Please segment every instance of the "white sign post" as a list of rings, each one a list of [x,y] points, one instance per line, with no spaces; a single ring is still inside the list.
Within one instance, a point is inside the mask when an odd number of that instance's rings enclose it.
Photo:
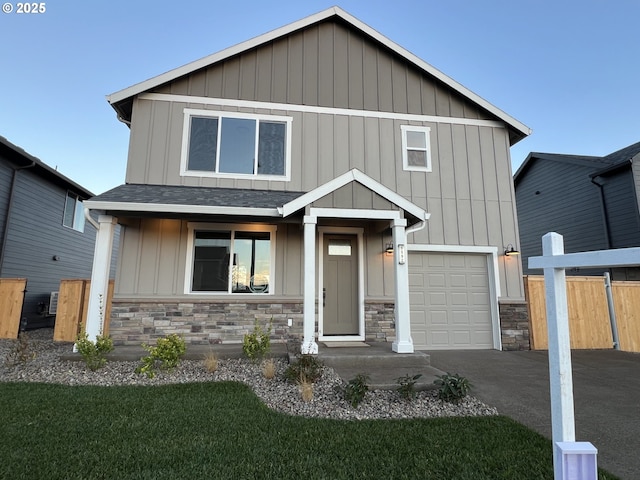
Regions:
[[[563,463],[568,457],[562,454],[562,447],[566,447],[568,443],[575,443],[575,426],[570,342],[566,288],[565,269],[577,267],[603,267],[640,265],[640,248],[629,248],[568,254],[564,254],[563,236],[552,232],[542,236],[543,256],[529,258],[529,269],[544,269],[547,322],[548,326],[550,387],[552,424],[552,438],[554,446],[554,480],[566,480],[573,478],[584,480],[597,480],[597,470],[589,471],[589,476],[584,476],[585,471],[576,476],[565,475],[569,470]],[[595,452],[595,448],[586,450]]]

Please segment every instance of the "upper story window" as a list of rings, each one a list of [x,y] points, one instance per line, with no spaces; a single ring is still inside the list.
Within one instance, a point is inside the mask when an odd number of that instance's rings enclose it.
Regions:
[[[67,193],[63,218],[63,225],[67,227],[72,228],[83,233],[85,224],[84,209],[83,204],[78,195],[68,191]]]
[[[403,166],[404,170],[410,170],[430,172],[432,170],[430,150],[430,127],[401,125],[402,137],[402,144]]]
[[[203,110],[185,109],[185,121],[182,166],[182,175],[245,178],[263,178],[288,180],[290,172],[291,117],[286,117],[218,112]]]

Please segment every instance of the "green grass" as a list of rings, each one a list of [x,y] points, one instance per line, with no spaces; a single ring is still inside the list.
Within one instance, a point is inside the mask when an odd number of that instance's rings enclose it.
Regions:
[[[273,412],[264,406],[247,386],[236,383],[222,382],[148,387],[82,387],[21,383],[0,383],[0,478],[17,479],[274,479],[356,479],[360,478],[427,479],[553,479],[550,441],[506,417],[496,417],[400,420],[342,421],[293,417]],[[616,478],[602,473],[600,479]]]

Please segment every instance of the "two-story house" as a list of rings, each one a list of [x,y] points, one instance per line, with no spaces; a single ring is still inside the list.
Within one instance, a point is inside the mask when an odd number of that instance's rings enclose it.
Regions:
[[[102,212],[89,309],[88,334],[99,332],[98,296],[104,289],[113,225],[122,225],[121,246],[110,326],[111,336],[119,344],[135,344],[177,331],[190,343],[240,342],[257,320],[264,326],[272,320],[276,337],[301,336],[303,352],[315,352],[319,341],[390,341],[395,352],[444,348],[502,348],[501,318],[524,307],[520,260],[504,256],[505,246],[519,241],[508,148],[531,132],[527,127],[340,8],[334,7],[108,96],[108,101],[131,132],[126,183],[85,203],[88,208]]]

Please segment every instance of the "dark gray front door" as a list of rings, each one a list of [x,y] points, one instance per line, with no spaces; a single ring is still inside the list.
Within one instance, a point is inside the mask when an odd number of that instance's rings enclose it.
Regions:
[[[353,235],[344,235],[332,234],[324,236],[323,294],[324,298],[323,323],[324,336],[339,335],[359,335],[358,303],[358,265],[357,236]]]

